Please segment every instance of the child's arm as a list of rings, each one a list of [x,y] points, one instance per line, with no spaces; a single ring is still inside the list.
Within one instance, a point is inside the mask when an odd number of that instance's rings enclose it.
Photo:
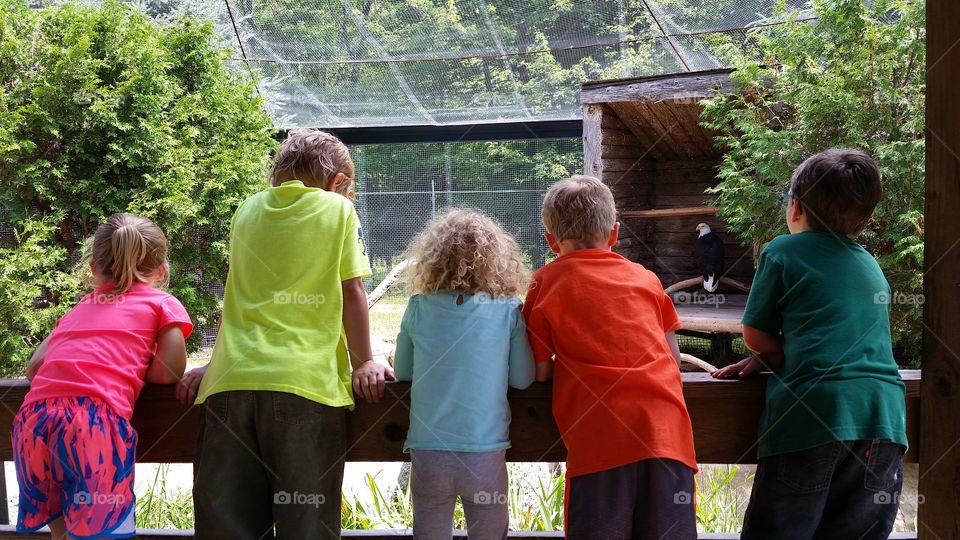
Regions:
[[[197,395],[199,391],[199,387],[206,372],[209,366],[209,363],[201,367],[193,369],[185,373],[180,379],[176,387],[176,397],[183,405],[192,405],[195,401]],[[218,319],[217,330],[219,333],[222,323],[222,315]]]
[[[526,298],[522,306],[522,313],[526,327],[528,340],[535,363],[535,381],[544,382],[551,380],[553,376],[554,353],[552,335],[550,325],[542,310],[537,308],[543,286],[534,275],[527,292]]]
[[[530,386],[534,381],[536,375],[532,349],[528,340],[526,329],[522,315],[520,315],[512,331],[508,363],[508,385],[513,388],[524,389]]]
[[[665,333],[666,340],[679,369],[681,363],[681,359],[680,352],[675,332],[674,331],[670,331]]]
[[[537,382],[545,382],[551,380],[553,376],[554,367],[553,365],[554,359],[550,359],[536,364],[535,373],[535,378]]]
[[[188,372],[184,373],[176,387],[176,396],[179,401],[185,405],[192,405],[194,402],[198,393],[199,387],[210,364],[208,364],[201,367],[193,369]]]
[[[749,326],[743,325],[743,339],[747,346],[754,354],[736,363],[718,370],[712,374],[716,378],[723,378],[734,375],[743,378],[751,376],[764,370],[777,371],[783,367],[784,361],[781,338]]]
[[[31,357],[26,368],[26,378],[31,381],[32,381],[42,365],[45,357],[49,341],[51,336],[48,335],[41,343]]]
[[[749,326],[744,326],[743,331],[744,341],[748,348],[753,351],[763,367],[770,371],[776,371],[782,368],[784,364],[784,360],[782,338]]]
[[[177,383],[183,374],[186,367],[186,358],[185,339],[181,327],[177,325],[171,325],[161,329],[158,335],[156,353],[147,371],[145,378],[147,382],[157,384],[170,384]]]
[[[408,314],[411,308],[410,304],[414,301],[412,298],[407,307],[402,320],[397,338],[394,356],[394,363],[393,367],[396,380],[401,381],[408,381],[412,380],[413,372],[413,364],[414,346],[412,340],[409,335],[407,329]]]
[[[353,369],[353,390],[371,403],[376,403],[383,397],[385,388],[385,379],[394,377],[393,370],[374,361],[369,332],[369,311],[362,279],[358,277],[342,282],[343,298],[343,323]]]

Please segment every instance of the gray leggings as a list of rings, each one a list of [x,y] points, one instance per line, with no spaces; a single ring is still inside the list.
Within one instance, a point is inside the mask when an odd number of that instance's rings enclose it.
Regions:
[[[478,453],[425,450],[411,450],[411,492],[413,508],[413,534],[415,540],[450,540],[452,536],[454,508],[457,497],[461,498],[468,527],[469,540],[501,540],[506,538],[509,521],[507,501],[508,482],[504,450]]]

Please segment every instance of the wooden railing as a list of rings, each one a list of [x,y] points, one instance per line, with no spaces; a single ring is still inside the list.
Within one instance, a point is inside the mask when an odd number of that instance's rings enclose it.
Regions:
[[[755,463],[757,430],[764,399],[764,378],[741,381],[717,381],[704,374],[683,374],[684,395],[693,424],[698,462],[708,464],[740,464]],[[200,420],[201,407],[185,407],[175,400],[173,387],[151,385],[145,388],[136,405],[133,423],[138,432],[138,463],[193,463]],[[348,415],[347,461],[404,461],[409,457],[401,450],[409,422],[409,383],[388,384],[386,398],[377,404],[358,402],[355,410]],[[508,461],[532,462],[543,461],[551,462],[565,461],[565,450],[551,413],[551,385],[535,384],[524,391],[510,390],[509,397],[512,415],[511,434],[512,447],[507,452]],[[911,447],[905,460],[915,463],[919,448],[920,371],[901,371],[906,387],[907,429]],[[24,380],[0,380],[0,431],[9,434],[13,418],[29,388]],[[409,538],[408,531],[344,531],[344,538],[386,539]],[[192,537],[192,531],[144,531],[137,536],[142,539]],[[0,436],[0,460],[9,461],[13,458],[9,436]],[[513,533],[511,538],[559,538],[562,533]],[[0,526],[0,539],[31,537],[14,533],[12,526]],[[738,535],[701,535],[701,538],[736,538]],[[9,524],[4,504],[0,520]],[[913,538],[917,535],[898,535],[890,538]],[[0,486],[4,486],[2,472],[0,467]]]

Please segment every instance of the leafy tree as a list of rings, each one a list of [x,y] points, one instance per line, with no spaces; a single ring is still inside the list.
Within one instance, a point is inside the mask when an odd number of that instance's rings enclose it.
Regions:
[[[883,174],[885,195],[866,231],[858,239],[879,261],[895,293],[890,309],[895,345],[901,358],[916,363],[920,351],[922,304],[924,145],[924,3],[919,0],[879,0],[868,4],[857,0],[814,0],[811,8],[819,20],[812,24],[796,20],[810,13],[788,12],[783,2],[775,16],[786,20],[786,25],[761,29],[752,33],[755,49],[765,62],[731,44],[718,46],[736,70],[732,75],[741,92],[733,96],[721,96],[705,101],[704,124],[720,132],[725,156],[719,171],[721,182],[714,192],[721,215],[744,243],[763,243],[786,230],[777,194],[786,189],[793,169],[806,157],[829,147],[858,147],[873,155]]]
[[[132,7],[108,0],[99,9],[70,3],[33,11],[16,0],[0,0],[0,190],[7,196],[0,210],[0,228],[14,231],[11,239],[0,236],[0,372],[16,373],[35,346],[82,293],[76,265],[81,244],[105,217],[120,210],[141,214],[157,222],[166,233],[171,245],[172,271],[171,291],[183,301],[196,323],[209,327],[215,325],[219,300],[212,286],[225,281],[230,216],[241,200],[263,184],[272,142],[271,123],[246,74],[229,71],[224,64],[230,54],[220,47],[211,26],[183,19],[163,27]],[[199,332],[189,343],[199,344]]]

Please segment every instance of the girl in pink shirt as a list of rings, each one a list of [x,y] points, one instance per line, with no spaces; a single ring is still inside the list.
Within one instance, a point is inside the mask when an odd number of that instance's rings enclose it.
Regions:
[[[171,384],[178,381],[186,365],[185,339],[192,332],[191,320],[178,299],[154,287],[166,285],[168,270],[166,237],[156,224],[132,214],[114,214],[96,230],[88,255],[95,288],[58,321],[52,333],[42,342],[28,364],[27,376],[32,385],[14,421],[12,432],[15,464],[20,491],[17,531],[32,532],[49,523],[54,539],[66,538],[66,533],[80,539],[133,537],[135,533],[134,514],[134,468],[137,434],[130,424],[134,403],[145,383]]]

